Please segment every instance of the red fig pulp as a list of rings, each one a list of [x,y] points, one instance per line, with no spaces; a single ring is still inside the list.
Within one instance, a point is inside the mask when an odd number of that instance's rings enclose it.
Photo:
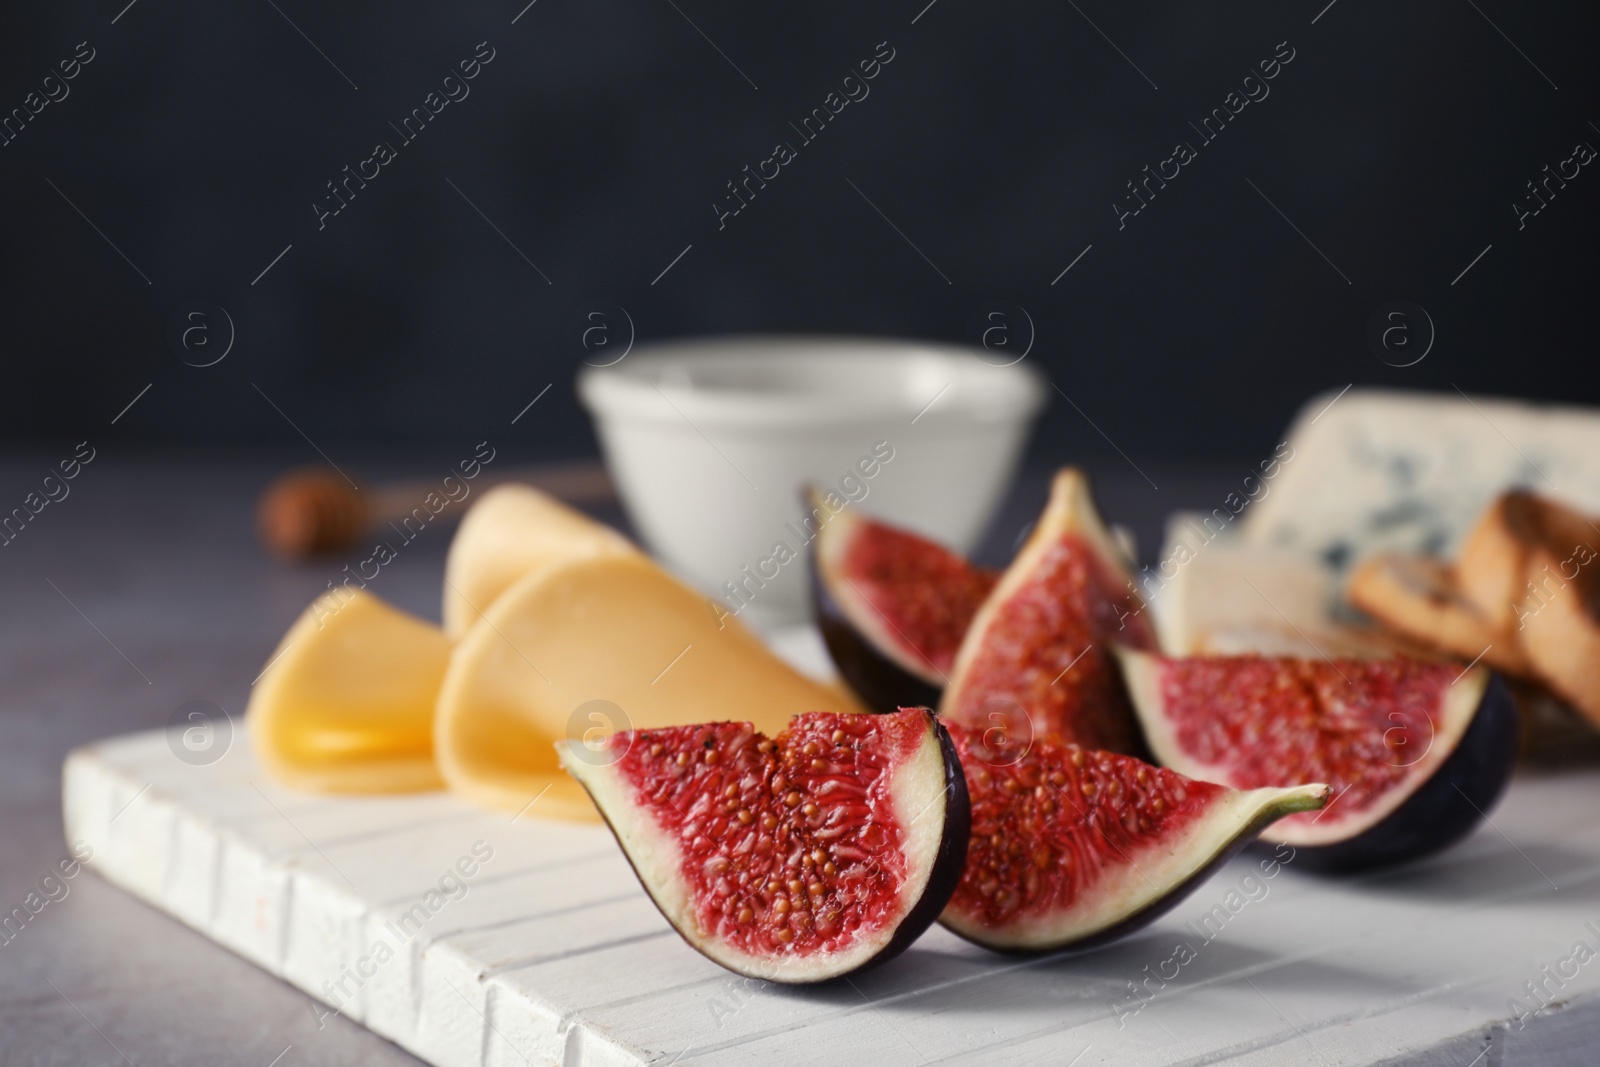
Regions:
[[[776,738],[765,738],[746,723],[722,723],[618,733],[597,752],[573,741],[559,747],[564,765],[588,790],[653,900],[686,941],[713,960],[740,973],[782,982],[816,982],[846,974],[896,955],[938,917],[960,873],[968,837],[965,782],[948,737],[929,711],[913,709],[890,715],[801,714]]]
[[[1219,866],[1277,818],[1321,807],[1328,795],[1327,785],[1241,791],[1192,779],[1131,757],[1035,737],[1031,742],[1009,740],[996,731],[976,731],[954,724],[949,728],[968,779],[972,826],[965,872],[940,922],[963,937],[998,950],[1026,952],[1090,947],[1110,941],[1154,920],[1184,898]]]
[[[873,711],[891,712],[902,706],[937,703],[959,647],[978,608],[998,580],[998,572],[976,566],[945,547],[908,531],[846,511],[834,515],[813,541],[813,596],[819,628],[843,679]]]
[[[1154,633],[1119,552],[1095,508],[1082,473],[1068,469],[1056,475],[1049,503],[1026,544],[977,614],[963,642],[939,709],[946,719],[984,730],[1002,722],[1012,736],[1054,737],[1090,748],[1137,754],[1145,752],[1113,652],[1116,645],[1153,650]]]
[[[1277,823],[1263,837],[1293,845],[1307,867],[1353,868],[1407,860],[1439,850],[1472,831],[1504,788],[1516,754],[1516,710],[1504,686],[1486,670],[1398,657],[1373,660],[1240,656],[1165,658],[1130,652],[1123,655],[1124,670],[1150,745],[1160,763],[1192,776],[1243,789],[1314,779],[1329,782],[1334,795],[1325,811]]]

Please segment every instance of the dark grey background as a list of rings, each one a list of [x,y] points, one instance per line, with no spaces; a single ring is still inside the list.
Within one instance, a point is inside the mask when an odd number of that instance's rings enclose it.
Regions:
[[[1040,425],[1035,461],[1114,455],[1085,415],[1134,458],[1253,456],[1312,392],[1352,382],[1596,402],[1589,324],[1598,179],[1586,168],[1521,232],[1511,204],[1581,139],[1597,145],[1593,5],[1461,0],[1421,3],[981,4],[958,0],[750,5],[714,0],[539,0],[513,23],[526,0],[426,5],[252,0],[225,6],[167,0],[11,4],[0,18],[0,114],[7,114],[84,40],[97,55],[0,155],[3,214],[0,440],[203,447],[293,445],[310,454],[286,417],[336,455],[346,443],[452,445],[497,433],[522,457],[585,455],[594,442],[570,389],[588,311],[625,307],[641,340],[726,331],[829,331],[973,340],[982,314],[997,303],[1024,308],[1035,324],[1033,359],[1083,408],[1057,403]],[[1295,60],[1121,232],[1112,205],[1145,165],[1154,165],[1284,40]],[[346,164],[353,166],[484,40],[496,58],[321,232],[312,205]],[[1416,367],[1387,367],[1363,337],[1372,312],[1395,298],[1424,306],[1438,329],[1434,350]],[[171,341],[171,323],[195,300],[227,308],[238,337],[229,358],[208,369]],[[885,40],[896,57],[811,145],[790,129]],[[797,143],[800,157],[720,232],[712,203],[781,139]],[[549,382],[552,393],[512,430],[508,420]],[[112,428],[110,421],[149,383],[152,389]]]

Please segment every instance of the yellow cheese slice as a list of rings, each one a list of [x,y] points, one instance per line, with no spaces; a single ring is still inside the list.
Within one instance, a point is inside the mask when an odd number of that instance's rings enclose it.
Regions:
[[[450,642],[440,629],[405,613],[362,591],[334,590],[315,601],[289,629],[251,693],[246,722],[258,757],[276,778],[295,788],[327,792],[376,793],[436,789],[444,785],[432,756],[435,701],[450,657]]]
[[[487,491],[465,515],[448,551],[442,613],[445,632],[453,639],[460,639],[506,589],[528,572],[565,559],[637,554],[637,549],[621,534],[529,486],[509,482]]]
[[[501,596],[455,647],[438,701],[435,753],[449,786],[482,805],[542,817],[594,818],[593,808],[581,788],[560,769],[554,745],[563,740],[589,741],[596,760],[610,757],[592,744],[615,730],[722,721],[748,721],[770,736],[779,732],[793,715],[809,711],[862,712],[862,708],[840,690],[808,679],[774,656],[750,631],[637,553],[570,560],[527,574]]]

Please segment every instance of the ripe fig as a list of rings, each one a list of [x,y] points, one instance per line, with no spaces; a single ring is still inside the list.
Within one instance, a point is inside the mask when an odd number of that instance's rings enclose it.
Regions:
[[[1325,784],[1241,791],[1189,778],[1131,757],[1046,739],[1012,740],[998,730],[981,731],[949,725],[968,780],[973,825],[964,874],[940,922],[973,942],[1001,951],[1032,952],[1089,948],[1114,940],[1149,923],[1173,907],[1276,819],[1322,807],[1330,792]]]
[[[691,946],[736,973],[786,983],[813,983],[845,975],[894,957],[936,920],[961,875],[968,838],[968,800],[961,768],[948,734],[926,708],[883,715],[808,713],[796,716],[779,736],[767,739],[747,723],[719,723],[616,733],[598,750],[571,740],[557,746],[563,765],[587,789],[656,906]]]
[[[1517,751],[1517,708],[1504,684],[1487,670],[1399,657],[1371,660],[1241,656],[1169,658],[1124,651],[1123,668],[1148,742],[1159,763],[1189,776],[1245,789],[1313,779],[1329,782],[1334,794],[1322,813],[1282,820],[1263,834],[1263,840],[1292,844],[1301,867],[1347,871],[1400,862],[1441,850],[1465,836],[1484,819],[1507,783]]]
[[[1115,541],[1094,506],[1084,474],[1065,468],[1054,477],[1050,499],[1028,540],[977,613],[961,645],[938,710],[943,718],[982,730],[1001,723],[1011,736],[1050,737],[1091,748],[1137,755],[1145,753],[1113,651],[1113,643],[1139,649],[1155,649],[1155,634]]]
[[[997,571],[975,566],[958,554],[917,534],[867,518],[847,509],[834,514],[819,530],[812,544],[812,589],[816,618],[826,646],[842,678],[871,710],[886,713],[910,705],[936,705],[962,640],[978,608],[1000,577]],[[822,507],[813,492],[812,509]]]

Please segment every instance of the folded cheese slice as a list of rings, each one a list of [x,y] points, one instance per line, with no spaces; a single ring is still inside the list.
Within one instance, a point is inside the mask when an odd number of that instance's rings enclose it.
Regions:
[[[527,573],[493,603],[456,646],[438,699],[435,751],[448,785],[482,805],[542,817],[594,817],[589,799],[557,763],[555,742],[571,740],[597,760],[611,758],[601,741],[613,731],[720,721],[744,721],[770,736],[779,733],[793,715],[809,711],[858,712],[864,710],[842,691],[803,676],[774,655],[734,618],[636,552],[567,560]]]
[[[609,555],[635,555],[639,552],[626,537],[540,491],[524,484],[505,483],[487,491],[467,513],[448,550],[442,610],[445,633],[459,640],[505,590],[524,574],[561,560]]]
[[[432,732],[435,702],[449,658],[451,644],[439,628],[405,613],[364,591],[336,590],[315,600],[286,633],[252,691],[245,720],[258,758],[275,777],[293,787],[312,791],[366,793],[402,792],[440,788],[443,783],[434,762]]]

